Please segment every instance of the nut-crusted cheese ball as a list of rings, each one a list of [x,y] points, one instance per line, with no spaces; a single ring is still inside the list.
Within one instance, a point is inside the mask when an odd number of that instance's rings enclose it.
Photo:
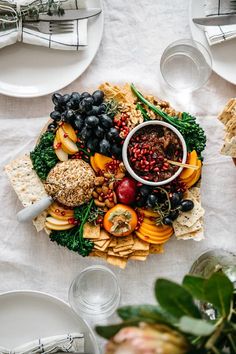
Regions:
[[[78,159],[72,159],[65,162],[58,163],[49,173],[45,185],[45,189],[48,194],[64,205],[72,207],[78,206],[89,201],[92,197],[92,193],[94,188],[95,174],[93,170],[88,163],[82,160]]]

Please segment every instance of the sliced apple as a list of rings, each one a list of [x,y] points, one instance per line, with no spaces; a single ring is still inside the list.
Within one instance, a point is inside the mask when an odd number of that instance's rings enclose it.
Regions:
[[[73,215],[68,215],[70,216],[66,215],[63,215],[56,213],[53,211],[49,209],[48,211],[49,215],[59,220],[69,221],[67,220],[71,218],[75,216]]]
[[[62,225],[51,224],[51,223],[47,221],[46,220],[45,225],[49,230],[54,230],[58,231],[67,230],[73,228],[75,225],[72,224]]]
[[[59,144],[60,144],[60,141],[58,141],[57,135],[54,140],[53,145],[55,153],[60,161],[67,161],[68,159],[68,155],[62,148]]]
[[[64,220],[60,220],[51,216],[50,216],[46,218],[46,221],[50,223],[55,225],[59,225],[63,226],[64,225],[68,225],[69,223],[68,221]]]
[[[74,154],[74,153],[78,152],[78,148],[76,144],[68,137],[65,135],[67,135],[61,127],[60,127],[57,132],[58,132],[58,137],[62,145],[62,149],[70,154]]]
[[[77,141],[77,136],[74,129],[73,128],[69,123],[64,123],[62,126],[62,127],[64,131],[73,142],[76,143]]]

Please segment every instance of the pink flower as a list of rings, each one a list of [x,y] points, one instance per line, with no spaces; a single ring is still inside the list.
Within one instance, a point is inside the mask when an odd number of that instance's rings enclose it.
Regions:
[[[150,325],[142,323],[139,327],[127,327],[120,330],[108,343],[106,347],[105,354],[185,354],[188,348],[188,344],[185,338],[180,334],[167,326],[163,325]]]

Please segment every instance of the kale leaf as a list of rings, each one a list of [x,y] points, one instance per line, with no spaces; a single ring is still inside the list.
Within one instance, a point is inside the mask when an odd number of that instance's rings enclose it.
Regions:
[[[41,137],[39,142],[35,148],[30,154],[30,156],[33,166],[33,168],[36,172],[38,176],[41,180],[46,180],[47,176],[50,171],[57,163],[59,161],[57,157],[53,148],[53,143],[55,136],[56,135],[52,132],[45,132]]]

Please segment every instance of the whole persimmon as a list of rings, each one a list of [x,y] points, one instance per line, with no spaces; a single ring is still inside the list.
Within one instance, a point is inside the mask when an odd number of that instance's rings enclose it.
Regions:
[[[130,207],[126,205],[120,204],[118,204],[112,208],[105,214],[103,222],[103,225],[106,231],[115,236],[126,236],[132,233],[135,229],[137,225],[138,219],[136,212]]]

